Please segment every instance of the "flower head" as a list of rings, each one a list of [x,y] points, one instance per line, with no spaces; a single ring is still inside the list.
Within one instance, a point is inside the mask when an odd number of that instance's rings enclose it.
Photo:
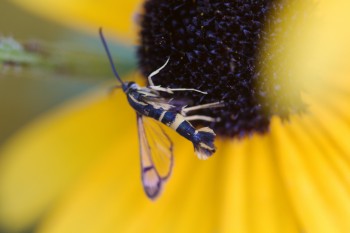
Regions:
[[[266,132],[269,127],[271,116],[276,115],[285,118],[292,113],[300,112],[304,110],[300,95],[300,89],[295,85],[287,85],[295,80],[289,67],[279,64],[276,60],[283,56],[286,46],[282,43],[274,43],[278,38],[288,40],[295,33],[298,19],[292,19],[296,14],[291,15],[288,10],[298,11],[300,17],[307,13],[306,8],[301,8],[299,1],[234,1],[230,2],[202,0],[198,1],[146,1],[145,10],[141,20],[141,44],[138,51],[141,71],[146,76],[162,64],[166,58],[170,56],[170,62],[163,72],[156,76],[156,82],[162,86],[199,88],[207,91],[208,95],[204,96],[198,93],[175,93],[175,96],[191,98],[195,104],[200,104],[221,101],[226,103],[225,107],[207,110],[203,114],[220,117],[221,121],[210,124],[220,135],[241,137],[256,132]],[[267,66],[274,66],[271,72],[266,72]],[[268,78],[272,72],[275,79]],[[271,46],[276,46],[272,51]]]

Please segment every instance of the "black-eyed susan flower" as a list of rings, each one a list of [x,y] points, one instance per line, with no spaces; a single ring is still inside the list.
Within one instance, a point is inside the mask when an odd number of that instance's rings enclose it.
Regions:
[[[8,140],[1,150],[0,175],[0,218],[2,229],[20,231],[30,228],[38,232],[257,232],[348,232],[350,228],[349,143],[349,84],[350,33],[348,25],[350,4],[346,0],[310,2],[311,8],[285,1],[172,1],[148,0],[137,20],[142,26],[138,53],[141,73],[146,75],[170,58],[170,63],[155,81],[165,86],[203,88],[210,93],[206,96],[194,93],[188,96],[197,103],[225,100],[228,104],[224,109],[215,109],[206,113],[221,117],[223,121],[210,125],[218,132],[217,152],[209,161],[199,161],[194,157],[190,144],[173,134],[176,143],[174,172],[162,196],[155,202],[150,202],[144,195],[139,181],[139,168],[136,126],[133,115],[121,92],[108,96],[105,88],[76,100],[40,118]],[[17,1],[30,8],[68,24],[85,28],[107,26],[126,37],[131,35],[131,6],[137,6],[136,2],[120,3],[112,1],[75,3],[60,1]]]

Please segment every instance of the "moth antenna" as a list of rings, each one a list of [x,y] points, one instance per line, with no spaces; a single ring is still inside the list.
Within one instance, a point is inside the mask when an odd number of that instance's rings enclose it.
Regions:
[[[115,76],[122,85],[123,87],[124,83],[121,79],[116,69],[111,55],[106,41],[103,34],[102,29],[103,28],[99,28],[99,34],[104,47],[108,57],[110,63],[114,74]]]

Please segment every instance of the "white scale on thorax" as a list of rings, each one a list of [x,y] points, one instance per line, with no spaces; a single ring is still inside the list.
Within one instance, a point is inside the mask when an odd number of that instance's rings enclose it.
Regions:
[[[131,95],[128,96],[132,99],[132,101],[136,103],[144,106],[149,105],[147,103],[141,102],[137,100]]]

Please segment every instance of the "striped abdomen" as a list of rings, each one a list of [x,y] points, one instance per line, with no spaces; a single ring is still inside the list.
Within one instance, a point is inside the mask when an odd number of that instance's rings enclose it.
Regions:
[[[147,116],[159,121],[175,130],[182,136],[189,140],[193,143],[197,156],[201,159],[206,159],[210,156],[215,152],[215,148],[214,144],[215,134],[211,128],[205,127],[197,130],[180,114],[173,112],[167,111],[161,108],[154,108],[152,105],[138,100],[135,95],[128,95],[128,99],[130,104],[136,111],[145,116]]]
[[[194,146],[197,156],[201,159],[206,159],[210,156],[215,152],[215,148],[214,144],[215,134],[211,128],[205,127],[197,130],[187,121],[185,119],[182,115],[173,112],[163,111],[159,120],[159,121],[175,130],[181,135],[192,142]]]

